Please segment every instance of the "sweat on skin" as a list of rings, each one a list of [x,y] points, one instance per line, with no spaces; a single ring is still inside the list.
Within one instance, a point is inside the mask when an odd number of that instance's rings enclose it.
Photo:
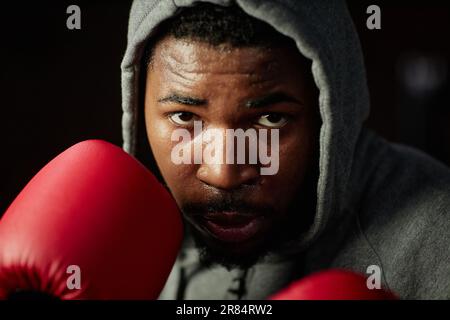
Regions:
[[[215,252],[222,256],[249,257],[264,249],[286,222],[290,207],[303,185],[316,149],[319,122],[316,91],[309,89],[313,87],[309,73],[304,71],[309,64],[294,49],[286,47],[264,49],[253,47],[234,48],[227,46],[215,47],[202,42],[166,37],[156,44],[147,74],[145,102],[145,112],[148,140],[161,173],[187,220]],[[265,158],[260,156],[257,163],[233,164],[211,161],[191,161],[187,159],[187,164],[177,165],[172,161],[174,149],[179,155],[180,141],[171,139],[175,130],[179,129],[193,137],[197,136],[194,124],[198,121],[209,130],[267,130],[271,132],[270,146],[272,159],[270,168],[263,164]],[[188,207],[196,206],[200,210],[210,210],[216,203],[231,203],[246,208],[245,215],[260,216],[247,234],[249,239],[236,245],[220,239],[195,211],[186,213]],[[258,153],[264,155],[267,144],[261,143]],[[220,210],[237,211],[235,207]],[[185,154],[191,150],[189,142]]]

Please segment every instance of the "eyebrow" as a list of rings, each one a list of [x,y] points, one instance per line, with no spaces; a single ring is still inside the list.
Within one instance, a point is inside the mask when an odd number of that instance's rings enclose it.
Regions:
[[[243,104],[247,108],[261,108],[269,106],[275,104],[285,102],[293,102],[302,105],[304,104],[302,102],[282,92],[276,92],[259,98],[248,100]],[[207,106],[208,100],[196,98],[175,93],[168,94],[169,95],[158,100],[158,102],[163,103],[176,103],[184,105],[195,106]]]
[[[158,102],[162,103],[166,103],[170,102],[175,103],[192,106],[203,106],[207,104],[207,100],[203,99],[200,99],[192,97],[182,95],[175,93],[171,93],[171,94],[158,100]]]
[[[279,103],[286,102],[293,102],[302,105],[304,104],[300,101],[282,92],[276,92],[265,96],[258,98],[246,101],[245,103],[245,107],[248,108],[260,108]]]

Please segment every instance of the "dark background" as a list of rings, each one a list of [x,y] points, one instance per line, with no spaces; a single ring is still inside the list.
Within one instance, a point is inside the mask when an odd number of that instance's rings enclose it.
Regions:
[[[1,135],[3,143],[1,151],[0,215],[36,172],[56,155],[77,142],[91,138],[104,139],[121,146],[121,127],[120,63],[126,46],[126,31],[130,1],[36,1],[31,3],[3,4],[0,12],[1,62],[0,84],[1,92]],[[449,41],[450,17],[448,5],[426,1],[420,4],[390,1],[349,1],[349,7],[361,38],[366,61],[372,108],[367,125],[391,141],[402,142],[418,147],[445,163],[450,164],[450,110],[448,66],[450,59]],[[382,30],[368,30],[366,26],[366,7],[371,4],[379,5],[382,12]],[[75,3],[81,7],[81,30],[67,30],[66,25],[66,7]]]

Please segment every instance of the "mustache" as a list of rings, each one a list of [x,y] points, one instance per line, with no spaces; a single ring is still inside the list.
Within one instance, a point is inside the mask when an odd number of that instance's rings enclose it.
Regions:
[[[271,215],[275,210],[272,206],[258,203],[253,203],[244,196],[233,193],[225,193],[221,194],[217,194],[213,196],[209,196],[203,201],[193,201],[185,203],[181,207],[181,211],[188,216],[205,216],[221,212],[236,212],[244,216],[254,216]]]

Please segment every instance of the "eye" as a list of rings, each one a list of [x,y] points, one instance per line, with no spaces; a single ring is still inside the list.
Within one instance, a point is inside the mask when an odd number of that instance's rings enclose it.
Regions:
[[[196,116],[192,113],[188,112],[175,112],[170,114],[169,115],[169,119],[176,124],[182,126],[192,126],[194,121],[196,120]]]
[[[268,113],[258,118],[257,122],[259,125],[271,128],[280,128],[286,124],[288,120],[288,118],[282,114],[280,113]]]

